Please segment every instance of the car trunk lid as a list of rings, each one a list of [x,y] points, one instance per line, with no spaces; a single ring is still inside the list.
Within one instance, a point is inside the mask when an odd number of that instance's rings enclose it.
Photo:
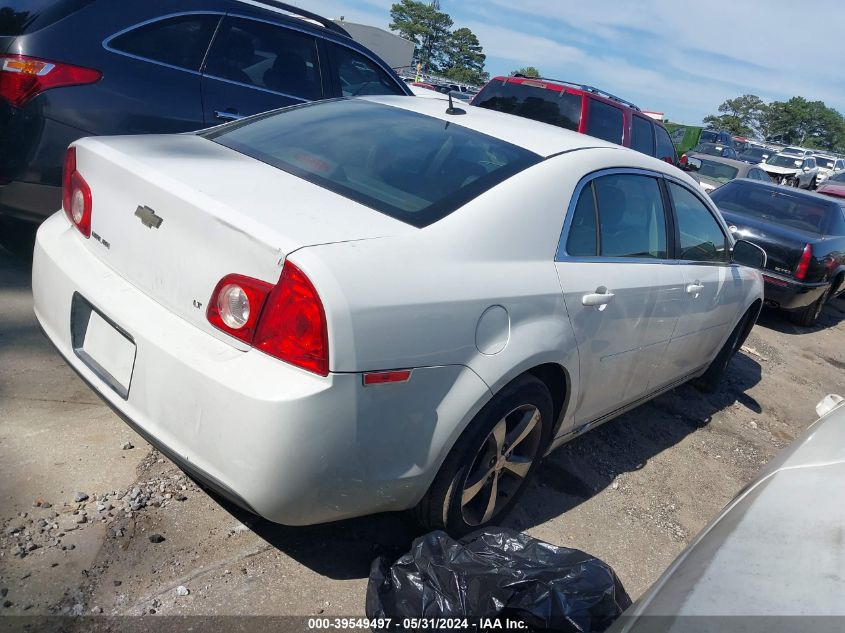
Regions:
[[[311,245],[376,238],[416,229],[306,181],[195,135],[151,135],[134,137],[90,138],[77,142],[77,170],[91,188],[93,203],[91,239],[83,240],[93,254],[152,299],[206,331],[218,333],[206,320],[207,303],[219,279],[234,272],[276,284],[286,257],[295,250]]]
[[[820,240],[820,235],[790,227],[784,227],[777,224],[742,214],[723,210],[722,214],[729,226],[735,239],[745,239],[763,248],[767,254],[767,260],[766,269],[780,274],[792,276],[804,249],[807,243],[813,243]]]

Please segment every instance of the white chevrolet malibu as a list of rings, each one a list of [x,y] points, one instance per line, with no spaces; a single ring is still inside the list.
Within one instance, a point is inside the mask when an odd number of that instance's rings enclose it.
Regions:
[[[693,377],[712,389],[756,319],[764,292],[759,267],[766,254],[746,242],[734,242],[717,210],[692,179],[671,165],[619,146],[538,122],[468,106],[463,111],[438,100],[382,97],[322,102],[275,111],[194,134],[82,139],[67,150],[64,176],[64,209],[40,226],[33,265],[35,312],[47,336],[81,377],[137,431],[198,479],[242,506],[275,522],[302,525],[412,507],[420,523],[458,533],[501,518],[512,506],[545,453],[603,422]]]

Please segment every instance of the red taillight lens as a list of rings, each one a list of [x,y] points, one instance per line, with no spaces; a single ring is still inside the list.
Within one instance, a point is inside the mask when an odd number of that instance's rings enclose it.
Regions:
[[[76,168],[76,147],[70,147],[66,152],[63,169],[63,208],[68,218],[87,239],[91,236],[92,197],[90,188]]]
[[[240,275],[228,275],[219,282],[209,302],[207,316],[212,325],[266,353],[291,364],[323,376],[328,375],[328,339],[325,313],[319,296],[308,278],[293,263],[285,262],[278,284],[274,287],[265,282]]]
[[[794,277],[799,280],[805,279],[812,257],[812,244],[807,243],[804,248],[800,259],[795,270]]]
[[[687,164],[688,160],[688,158],[686,154],[684,152],[680,158],[679,162],[681,166],[683,166]]]
[[[45,90],[58,87],[94,83],[102,77],[102,73],[96,70],[20,55],[0,55],[0,96],[16,107],[22,107],[25,103]]]
[[[241,275],[232,274],[225,277],[218,283],[213,293],[207,309],[207,317],[210,323],[225,332],[248,343],[252,344],[256,326],[266,299],[273,288],[272,284],[259,280]]]
[[[319,296],[308,278],[293,264],[286,261],[278,284],[269,296],[265,310],[261,317],[253,346],[271,355],[302,368],[324,376],[328,374],[328,341],[325,313]]]

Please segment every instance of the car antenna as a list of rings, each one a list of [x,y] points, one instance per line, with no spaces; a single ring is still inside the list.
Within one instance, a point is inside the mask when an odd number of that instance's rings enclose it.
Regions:
[[[466,114],[466,110],[459,108],[454,108],[451,92],[448,95],[449,106],[446,111],[446,114],[453,115],[459,115]]]

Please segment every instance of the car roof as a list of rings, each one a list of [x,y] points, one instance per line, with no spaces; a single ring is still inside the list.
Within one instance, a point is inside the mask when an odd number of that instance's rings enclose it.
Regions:
[[[702,154],[699,156],[694,156],[702,160],[706,160],[725,164],[740,168],[745,168],[758,167],[755,165],[751,165],[743,161],[717,156]],[[693,151],[687,155],[694,155],[697,153]]]
[[[465,102],[453,99],[455,107],[465,111],[465,114],[447,114],[448,101],[439,99],[412,98],[392,95],[361,97],[362,99],[408,110],[456,124],[499,139],[546,157],[563,152],[586,148],[611,148],[634,152],[621,146],[584,134],[568,130],[549,124],[484,108],[469,105]]]
[[[617,106],[633,110],[638,112],[642,112],[640,108],[631,102],[593,86],[562,80],[543,77],[530,77],[519,75],[512,75],[508,76],[496,76],[490,79],[488,84],[496,81],[504,83],[529,86],[559,92],[565,90],[571,93],[586,95]]]

